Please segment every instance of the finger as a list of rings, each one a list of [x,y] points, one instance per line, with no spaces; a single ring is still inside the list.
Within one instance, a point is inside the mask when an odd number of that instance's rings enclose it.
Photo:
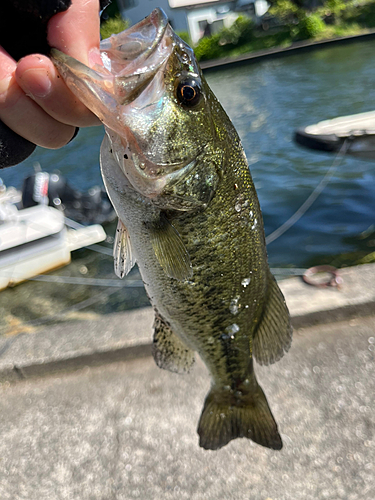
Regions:
[[[24,58],[19,62],[15,73],[17,82],[24,92],[29,96],[48,114],[58,121],[70,125],[82,127],[97,125],[101,124],[100,120],[80,102],[78,98],[69,90],[50,59],[45,56],[33,54]]]
[[[49,115],[24,93],[17,83],[14,74],[16,63],[0,46],[0,119],[10,128],[15,132],[31,142],[44,147],[53,149],[61,147],[67,143],[73,136],[75,132],[75,127],[58,122]]]
[[[67,11],[58,14],[52,17],[48,24],[48,42],[50,46],[56,48],[89,66],[96,62],[100,64],[101,59],[99,53],[100,33],[99,0],[72,0],[72,4]]]

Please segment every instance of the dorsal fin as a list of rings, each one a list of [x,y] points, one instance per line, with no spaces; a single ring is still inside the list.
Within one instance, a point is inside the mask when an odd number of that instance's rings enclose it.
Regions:
[[[152,246],[159,262],[165,273],[170,277],[181,281],[192,278],[193,273],[190,258],[186,248],[178,232],[162,213],[160,219],[157,223],[153,223],[150,232]]]
[[[283,295],[276,282],[275,278],[269,272],[267,298],[262,317],[253,338],[253,355],[259,364],[268,365],[276,362],[289,350],[292,340],[292,328],[290,322],[289,312]]]
[[[116,232],[113,250],[114,262],[114,266],[115,274],[121,279],[129,273],[135,263],[135,258],[132,249],[129,234],[125,226],[119,218],[117,227]]]
[[[152,353],[156,364],[161,368],[177,373],[185,373],[189,371],[195,360],[193,351],[187,347],[173,331],[168,323],[156,312],[154,323],[154,333]]]

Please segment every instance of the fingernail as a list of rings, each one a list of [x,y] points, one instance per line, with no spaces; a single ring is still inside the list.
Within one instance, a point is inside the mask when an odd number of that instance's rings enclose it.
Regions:
[[[6,95],[10,87],[11,79],[12,81],[12,76],[8,76],[0,80],[0,95]]]
[[[78,128],[80,127],[76,127],[73,135],[69,141],[68,140],[68,144],[76,137],[80,129]]]
[[[52,84],[50,79],[47,74],[45,69],[29,69],[24,72],[21,77],[22,85],[25,91],[33,97],[38,98],[45,98],[50,92]]]

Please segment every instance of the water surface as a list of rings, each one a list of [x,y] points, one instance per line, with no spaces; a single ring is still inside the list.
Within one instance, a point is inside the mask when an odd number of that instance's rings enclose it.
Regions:
[[[338,116],[363,112],[375,109],[375,42],[362,42],[346,46],[339,46],[240,67],[216,70],[207,74],[207,79],[232,120],[242,140],[257,189],[263,213],[266,235],[270,233],[286,221],[302,204],[319,183],[333,162],[333,156],[302,149],[291,141],[296,128]],[[305,266],[333,261],[338,254],[357,252],[361,255],[375,251],[375,163],[345,157],[337,169],[330,183],[307,213],[286,233],[268,246],[270,266]],[[100,145],[104,132],[102,127],[80,130],[78,137],[64,148],[54,151],[37,148],[33,155],[20,165],[0,172],[6,184],[21,187],[24,176],[31,171],[34,161],[39,161],[44,169],[51,172],[56,168],[77,188],[84,190],[101,183],[98,158]],[[50,314],[98,293],[98,289],[28,283],[1,293],[0,309],[12,317],[17,309],[24,319],[28,319]],[[86,251],[75,252],[73,264],[57,273],[64,275],[113,277],[111,258],[93,255]],[[148,303],[144,292],[133,290],[125,297],[124,292],[115,293],[92,308],[95,312],[104,313]]]
[[[303,149],[292,142],[293,133],[296,128],[334,117],[375,110],[375,42],[368,42],[331,48],[271,61],[213,72],[208,75],[209,83],[231,117],[243,142],[260,200],[267,234],[276,229],[294,213],[319,183],[333,162],[333,156]],[[291,265],[303,266],[313,263],[319,263],[322,257],[364,249],[360,235],[375,224],[375,162],[366,162],[346,157],[336,171],[331,182],[304,217],[291,229],[268,247],[271,265]],[[368,252],[375,250],[370,246]]]

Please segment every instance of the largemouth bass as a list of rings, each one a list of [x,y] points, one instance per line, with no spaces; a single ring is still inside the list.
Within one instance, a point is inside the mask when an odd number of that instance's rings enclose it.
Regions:
[[[257,196],[240,140],[230,120],[205,81],[191,48],[173,32],[164,13],[157,8],[144,20],[122,33],[100,42],[103,65],[90,68],[55,50],[53,54],[57,67],[71,90],[104,122],[106,133],[101,149],[101,169],[105,185],[119,218],[114,248],[116,274],[123,278],[137,262],[148,295],[155,312],[153,353],[157,366],[176,372],[188,372],[194,361],[194,352],[198,352],[210,372],[212,384],[205,401],[198,427],[201,448],[216,450],[237,437],[246,437],[266,447],[281,450],[282,441],[265,396],[255,377],[252,356],[261,364],[275,363],[289,349],[292,336],[288,311],[282,294],[268,267],[262,218]]]

